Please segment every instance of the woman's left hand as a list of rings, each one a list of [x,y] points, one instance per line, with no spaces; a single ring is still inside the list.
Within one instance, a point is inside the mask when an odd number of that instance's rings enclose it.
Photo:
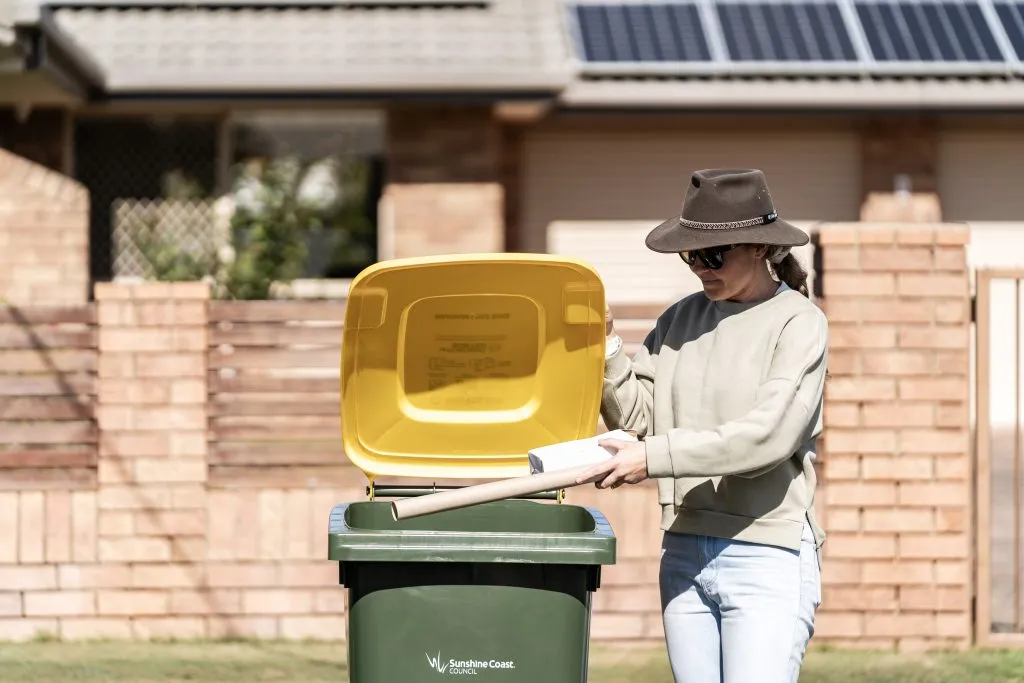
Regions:
[[[607,475],[595,482],[595,486],[600,489],[607,488],[617,488],[624,483],[635,484],[643,481],[648,478],[646,450],[646,444],[641,441],[635,442],[609,439],[600,441],[598,445],[612,452],[613,457],[586,471],[577,480],[578,484],[592,479],[601,475]]]

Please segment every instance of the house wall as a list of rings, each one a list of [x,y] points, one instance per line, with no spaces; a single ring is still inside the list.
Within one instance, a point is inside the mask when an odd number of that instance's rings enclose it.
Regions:
[[[521,167],[521,213],[519,243],[528,251],[549,251],[552,225],[571,221],[590,224],[644,222],[652,226],[678,212],[692,171],[711,167],[750,167],[764,170],[779,214],[791,221],[856,220],[860,212],[862,142],[855,123],[847,116],[733,116],[717,118],[687,115],[611,115],[558,113],[524,131]]]
[[[914,192],[938,192],[942,212],[932,220],[1012,220],[1020,214],[1022,197],[1015,190],[1024,180],[1017,156],[999,152],[1024,146],[1018,118],[1010,116],[958,116],[894,114],[749,114],[553,112],[533,122],[507,123],[485,105],[400,104],[388,107],[388,181],[380,206],[381,257],[497,250],[546,251],[559,240],[549,233],[568,221],[649,223],[676,211],[685,177],[694,167],[710,165],[755,165],[765,168],[782,212],[807,226],[822,220],[875,219],[862,205],[868,193],[892,191],[896,175],[908,175]],[[35,111],[28,123],[49,126],[44,137],[54,151],[62,134],[56,127],[54,112]],[[93,236],[94,247],[101,250],[100,237]]]
[[[1020,221],[1024,211],[1024,194],[1020,191],[1024,183],[1024,165],[1020,161],[1024,156],[1024,133],[1020,118],[990,117],[982,121],[951,120],[944,126],[938,139],[936,155],[937,161],[938,191],[942,200],[944,220],[953,221],[984,222],[1001,222]]]
[[[937,196],[938,212],[930,211],[928,220],[953,222],[1016,221],[1024,210],[1024,196],[1017,190],[1024,182],[1024,165],[1018,164],[1024,145],[1019,116],[987,114],[974,115],[900,114],[829,115],[752,113],[741,115],[582,113],[558,112],[523,130],[518,180],[520,220],[509,229],[518,231],[510,240],[528,250],[543,251],[551,244],[551,232],[557,224],[650,224],[678,210],[690,171],[705,166],[750,166],[764,169],[781,215],[807,223],[843,220],[876,220],[875,207],[866,203],[871,195],[894,192],[898,176],[906,176],[914,193]]]
[[[825,116],[752,114],[742,115],[567,113],[561,111],[523,130],[519,162],[517,222],[508,241],[527,251],[548,251],[588,259],[603,276],[612,302],[669,302],[696,290],[700,283],[685,270],[644,248],[642,239],[654,224],[677,211],[688,174],[697,167],[738,165],[762,167],[765,171],[781,214],[812,234],[821,221],[860,221],[963,222],[987,236],[988,226],[1000,224],[1002,247],[987,239],[982,249],[1004,262],[1018,241],[1015,227],[1024,211],[1024,166],[1017,161],[1024,152],[1024,139],[1019,116],[987,114],[971,115],[854,114]],[[909,178],[912,202],[893,196],[898,175]],[[813,273],[813,247],[807,246],[797,255]]]
[[[0,461],[11,475],[0,479],[0,638],[26,639],[45,632],[69,639],[228,636],[346,638],[345,593],[327,556],[326,520],[334,504],[365,499],[365,478],[346,462],[333,422],[337,373],[338,324],[343,307],[295,302],[209,302],[206,287],[198,283],[99,284],[95,304],[95,460],[78,465],[73,478],[52,467],[45,478],[31,457]],[[970,481],[967,437],[968,305],[964,250],[967,232],[955,226],[846,224],[822,227],[824,307],[831,319],[830,364],[817,509],[829,534],[823,570],[824,599],[814,644],[925,649],[970,643]],[[618,561],[605,569],[594,603],[593,638],[597,642],[656,643],[663,637],[656,584],[660,544],[656,488],[649,482],[609,492],[586,487],[568,491],[568,503],[596,506],[606,514],[618,539]],[[51,349],[36,345],[38,373],[62,376],[47,363]],[[269,391],[282,392],[277,416],[264,416]],[[14,372],[25,363],[0,350],[0,367]],[[617,316],[632,330],[628,317],[650,318],[639,309]],[[338,319],[325,328],[324,311]],[[291,451],[276,441],[294,439]],[[45,340],[47,327],[31,328]]]
[[[0,149],[5,149],[23,158],[59,172],[67,172],[70,168],[70,139],[72,127],[70,123],[70,110],[55,108],[37,108],[29,110],[25,119],[20,120],[13,107],[0,107]]]

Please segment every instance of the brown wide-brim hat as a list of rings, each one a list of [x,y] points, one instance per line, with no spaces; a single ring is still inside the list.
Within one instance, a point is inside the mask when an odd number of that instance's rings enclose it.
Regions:
[[[684,199],[681,214],[664,221],[648,234],[645,241],[648,248],[660,253],[675,253],[712,247],[740,244],[764,244],[785,247],[803,246],[810,241],[807,233],[778,217],[763,172],[755,169],[708,169],[694,172]]]

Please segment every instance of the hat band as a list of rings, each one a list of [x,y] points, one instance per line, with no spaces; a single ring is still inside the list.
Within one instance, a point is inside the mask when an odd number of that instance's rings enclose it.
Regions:
[[[679,221],[680,225],[689,228],[716,230],[742,228],[769,224],[773,222],[777,219],[777,212],[773,212],[759,217],[739,221],[715,223],[692,221],[686,219],[680,216]]]

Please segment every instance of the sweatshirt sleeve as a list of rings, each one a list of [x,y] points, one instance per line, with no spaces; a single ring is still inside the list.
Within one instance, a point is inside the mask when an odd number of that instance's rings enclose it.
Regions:
[[[792,456],[811,431],[823,392],[827,361],[827,320],[822,312],[815,310],[795,315],[783,328],[774,351],[769,371],[757,390],[754,408],[744,416],[708,430],[678,428],[646,438],[648,473],[650,477],[754,476],[772,468]]]
[[[638,352],[630,359],[622,346],[606,362],[601,404],[601,414],[606,426],[610,429],[635,430],[639,439],[644,438],[651,426],[653,413],[654,370],[657,351],[658,327],[654,328],[646,337]]]

